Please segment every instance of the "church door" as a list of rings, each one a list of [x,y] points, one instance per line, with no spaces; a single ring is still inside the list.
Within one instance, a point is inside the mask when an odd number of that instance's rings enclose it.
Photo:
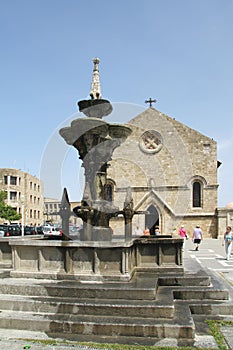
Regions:
[[[150,230],[150,234],[153,235],[155,234],[155,226],[159,226],[159,215],[157,210],[152,204],[147,210],[149,213],[145,215],[145,226],[147,226]]]

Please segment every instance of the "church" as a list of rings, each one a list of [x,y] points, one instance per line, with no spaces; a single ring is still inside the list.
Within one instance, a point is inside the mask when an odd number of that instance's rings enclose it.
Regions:
[[[148,101],[150,107],[124,124],[131,129],[131,133],[124,142],[120,144],[114,151],[111,159],[108,163],[106,180],[104,187],[105,199],[113,203],[121,211],[129,192],[134,213],[132,220],[132,233],[141,232],[147,227],[151,234],[155,234],[155,228],[159,227],[160,234],[177,234],[180,226],[184,225],[189,235],[192,235],[195,226],[199,225],[203,232],[204,237],[215,238],[222,236],[227,225],[233,225],[233,203],[229,203],[225,208],[218,208],[218,169],[221,164],[217,157],[217,142],[156,109],[152,105],[153,101],[150,97]],[[94,101],[102,98],[98,65],[100,60],[95,57],[90,96]],[[111,219],[110,225],[115,235],[122,235],[124,231],[124,218],[122,214]],[[110,103],[106,99],[100,101]],[[107,114],[102,115],[108,115],[111,111],[111,107]]]
[[[160,229],[161,234],[172,234],[177,233],[180,226],[184,225],[190,235],[197,224],[202,228],[205,237],[217,238],[219,229],[217,208],[218,194],[218,185],[217,174],[220,163],[217,159],[217,143],[212,139],[168,116],[155,109],[151,105],[148,109],[131,119],[126,125],[130,127],[132,132],[125,142],[114,151],[108,172],[107,184],[111,199],[117,207],[121,207],[124,202],[129,187],[132,194],[134,209],[143,214],[133,215],[133,230],[138,227],[144,230],[146,226],[150,229],[152,235],[157,225]],[[112,219],[111,226],[116,234],[122,232],[123,218],[119,217]]]

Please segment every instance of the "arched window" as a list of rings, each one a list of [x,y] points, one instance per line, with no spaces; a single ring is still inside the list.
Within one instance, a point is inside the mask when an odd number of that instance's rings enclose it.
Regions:
[[[196,181],[193,184],[193,207],[201,207],[202,205],[201,191],[201,187],[202,187],[200,182]]]
[[[105,187],[105,198],[107,201],[111,201],[112,203],[113,197],[113,189],[111,184],[106,184]]]
[[[151,236],[155,234],[155,226],[159,226],[159,214],[156,208],[152,205],[150,205],[147,210],[148,213],[145,216],[145,227],[147,226],[149,228]]]
[[[114,200],[113,196],[114,192],[114,183],[113,181],[108,179],[104,189],[105,191],[105,200],[110,201],[108,202],[112,202]]]

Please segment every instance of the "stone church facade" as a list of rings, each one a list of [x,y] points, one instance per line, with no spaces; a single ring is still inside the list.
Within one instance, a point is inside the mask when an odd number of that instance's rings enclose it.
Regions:
[[[133,232],[137,225],[143,230],[148,225],[152,234],[156,225],[158,225],[162,234],[168,234],[177,232],[180,226],[184,224],[190,235],[197,224],[201,226],[205,237],[218,237],[218,220],[217,203],[218,187],[217,174],[219,163],[217,159],[217,142],[151,107],[131,120],[126,124],[132,129],[132,133],[125,142],[115,150],[108,172],[108,185],[111,195],[111,200],[121,209],[125,199],[127,191],[131,191],[135,210],[143,213],[133,215]],[[122,233],[123,217],[118,217],[111,220],[111,226],[116,234]]]

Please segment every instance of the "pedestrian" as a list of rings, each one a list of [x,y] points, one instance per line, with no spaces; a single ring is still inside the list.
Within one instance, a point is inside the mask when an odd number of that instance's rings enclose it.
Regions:
[[[155,235],[158,236],[161,234],[160,231],[159,226],[155,226]]]
[[[185,247],[185,242],[188,236],[187,237],[187,232],[184,226],[185,225],[181,225],[181,226],[178,232],[179,232],[180,237],[183,238],[183,250]]]
[[[184,226],[185,225],[181,225],[180,229],[179,230],[179,234],[182,238],[186,239],[184,238],[187,238],[187,232]]]
[[[139,236],[137,235],[141,236],[143,233],[142,229],[138,226],[137,226],[134,231],[135,235],[136,235]]]
[[[150,235],[150,231],[148,227],[147,225],[143,233],[144,235],[149,236]]]
[[[224,236],[222,242],[222,246],[224,246],[225,244],[226,259],[227,260],[231,259],[230,258],[232,248],[232,244],[233,236],[231,229],[231,226],[227,226],[226,229],[226,233],[225,231]]]
[[[195,245],[195,250],[197,251],[199,250],[199,246],[201,242],[203,239],[203,234],[201,229],[199,225],[196,225],[196,226],[193,232],[193,242],[196,246]]]

